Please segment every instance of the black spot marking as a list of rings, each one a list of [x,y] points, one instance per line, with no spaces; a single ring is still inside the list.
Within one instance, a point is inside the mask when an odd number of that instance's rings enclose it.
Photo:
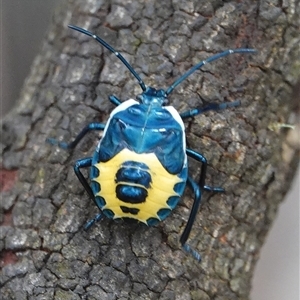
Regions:
[[[160,220],[164,220],[171,212],[171,211],[170,209],[162,208],[164,209],[160,209],[157,213],[158,217],[159,215]]]
[[[91,186],[93,193],[96,194],[100,192],[101,188],[100,184],[98,182],[94,181],[92,181]]]
[[[100,196],[96,196],[95,199],[95,201],[98,207],[101,209],[106,205],[106,202],[104,198]]]
[[[122,212],[127,213],[134,214],[132,215],[137,215],[139,213],[140,209],[136,208],[131,208],[124,206],[120,206],[120,207],[122,211]]]
[[[103,212],[107,218],[112,219],[113,219],[115,215],[113,211],[109,209],[104,209]]]
[[[153,217],[150,218],[146,220],[148,226],[153,226],[157,224],[158,222],[159,224],[159,220],[155,218],[151,218]]]
[[[177,205],[180,199],[180,197],[176,196],[171,196],[167,201],[167,205],[169,205],[171,209],[174,209]]]
[[[184,190],[186,185],[186,181],[184,181],[182,182],[176,183],[174,187],[174,191],[179,194],[182,194]]]
[[[99,170],[96,166],[92,166],[91,171],[91,178],[93,179],[94,178],[98,178],[100,174],[99,171]]]
[[[140,162],[132,161],[125,161],[122,165],[122,167],[133,167],[142,169],[147,170],[149,170],[149,167],[145,164]]]
[[[123,167],[118,170],[118,171],[116,175],[116,183],[121,182],[135,183],[138,184],[143,185],[146,189],[150,187],[151,180],[151,176],[148,172],[143,170],[139,168],[131,167]]]
[[[146,201],[146,197],[148,196],[148,191],[140,187],[133,186],[120,184],[116,188],[116,192],[117,198],[124,202],[129,203],[135,204],[138,203],[142,203]]]

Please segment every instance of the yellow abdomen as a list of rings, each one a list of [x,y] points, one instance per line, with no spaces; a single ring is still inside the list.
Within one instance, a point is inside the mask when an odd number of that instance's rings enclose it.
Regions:
[[[113,218],[131,218],[136,219],[147,224],[152,223],[153,219],[162,220],[168,215],[175,206],[169,202],[177,203],[181,195],[174,190],[176,184],[181,183],[185,184],[185,180],[176,175],[168,173],[166,169],[161,164],[154,153],[145,153],[139,154],[127,149],[124,149],[107,162],[101,162],[94,165],[99,171],[99,176],[92,180],[99,184],[99,191],[95,196],[101,197],[103,206],[99,208],[104,212],[109,211],[109,216]]]

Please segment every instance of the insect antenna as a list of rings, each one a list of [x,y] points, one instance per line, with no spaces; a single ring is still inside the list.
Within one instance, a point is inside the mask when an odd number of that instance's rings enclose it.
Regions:
[[[212,56],[200,62],[194,66],[188,71],[175,81],[166,91],[166,96],[168,96],[175,88],[176,87],[189,76],[204,65],[208,63],[212,62],[228,55],[236,53],[254,53],[258,51],[254,49],[242,48],[238,48],[240,49],[227,50],[225,51]]]
[[[142,79],[140,77],[126,59],[117,51],[106,42],[98,36],[89,31],[79,27],[72,25],[68,25],[68,27],[72,29],[80,32],[93,38],[97,41],[107,49],[111,52],[117,56],[133,75],[138,81],[139,84],[142,90],[144,91],[146,90],[146,86]]]

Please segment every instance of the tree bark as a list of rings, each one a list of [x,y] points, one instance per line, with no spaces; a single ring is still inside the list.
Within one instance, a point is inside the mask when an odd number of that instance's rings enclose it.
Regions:
[[[288,190],[298,162],[297,130],[279,129],[281,123],[294,123],[299,111],[299,94],[293,89],[300,77],[299,32],[299,1],[280,2],[252,1],[207,1],[89,1],[71,0],[58,7],[48,34],[27,78],[19,101],[14,110],[4,118],[1,144],[2,164],[1,291],[2,299],[248,299],[254,267],[266,235],[275,217],[279,205]],[[191,119],[186,125],[187,145],[207,157],[209,165],[207,184],[226,188],[226,194],[203,193],[202,204],[190,236],[190,242],[202,255],[202,262],[198,263],[181,249],[179,239],[188,218],[194,196],[188,191],[171,216],[157,226],[149,228],[143,225],[124,221],[103,220],[86,232],[82,228],[86,220],[92,218],[98,212],[75,176],[72,166],[77,159],[91,156],[99,140],[99,136],[91,133],[74,151],[65,151],[44,143],[47,136],[70,142],[84,126],[93,121],[105,122],[114,106],[108,101],[108,96],[114,94],[124,101],[135,96],[141,92],[137,82],[120,61],[93,40],[67,28],[68,23],[83,27],[99,35],[124,55],[149,86],[165,88],[197,62],[225,49],[246,47],[258,49],[257,55],[234,55],[208,65],[188,78],[169,97],[170,104],[180,111],[201,105],[203,99],[212,102],[240,99],[242,104],[237,108],[204,114]],[[199,176],[200,166],[191,161],[189,171],[195,179]]]

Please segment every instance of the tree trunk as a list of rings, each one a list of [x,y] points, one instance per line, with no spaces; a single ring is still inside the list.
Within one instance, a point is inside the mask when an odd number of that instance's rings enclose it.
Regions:
[[[49,33],[26,81],[19,101],[14,110],[4,118],[1,146],[2,152],[2,216],[1,239],[2,268],[1,293],[4,299],[248,299],[254,267],[266,235],[275,217],[279,205],[288,190],[298,162],[297,130],[279,129],[281,123],[293,122],[299,110],[299,93],[293,93],[293,88],[300,77],[299,32],[299,0],[286,2],[226,1],[91,1],[70,0],[63,3],[56,11]],[[207,184],[226,188],[225,194],[203,193],[202,204],[188,241],[202,254],[202,262],[198,263],[181,249],[179,238],[186,224],[193,201],[193,194],[188,190],[179,205],[167,219],[154,227],[123,221],[103,220],[87,231],[83,231],[83,224],[97,213],[97,209],[78,182],[72,167],[77,159],[91,156],[99,140],[99,135],[91,133],[72,151],[65,151],[45,143],[47,136],[70,142],[85,125],[93,121],[105,122],[114,106],[108,100],[108,96],[114,94],[124,101],[135,96],[141,92],[136,80],[118,59],[90,38],[67,28],[68,23],[86,28],[103,38],[125,56],[150,87],[165,88],[197,62],[225,49],[245,47],[258,49],[257,55],[232,55],[208,65],[185,80],[169,97],[170,105],[181,111],[199,106],[204,99],[210,102],[241,100],[241,107],[208,113],[190,119],[186,124],[187,145],[207,157],[209,165]],[[196,180],[199,176],[200,166],[191,161],[189,172]]]

